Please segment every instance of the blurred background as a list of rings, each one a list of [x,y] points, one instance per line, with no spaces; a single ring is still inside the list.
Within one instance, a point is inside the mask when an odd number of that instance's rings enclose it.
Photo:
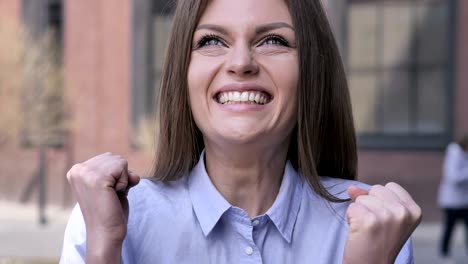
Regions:
[[[155,97],[158,93],[162,62],[173,11],[173,1],[165,0],[75,0],[0,0],[0,263],[58,263],[64,229],[71,208],[75,202],[64,176],[72,165],[102,152],[110,151],[127,157],[131,168],[142,175],[148,175],[152,167]],[[436,202],[445,147],[468,130],[468,0],[323,0],[347,70],[359,143],[359,180],[371,184],[395,181],[405,187],[422,207],[424,215],[423,222],[414,235],[416,263],[442,263],[437,254],[442,216]],[[464,248],[463,231],[460,224],[452,241],[456,263],[468,263]]]

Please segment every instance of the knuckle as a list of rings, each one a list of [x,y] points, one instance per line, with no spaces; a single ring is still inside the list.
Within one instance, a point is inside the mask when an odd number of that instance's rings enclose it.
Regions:
[[[364,198],[362,197],[364,196],[358,196],[355,200],[356,203],[361,203],[362,204]]]
[[[372,231],[377,230],[379,225],[379,221],[378,217],[374,214],[373,213],[369,213],[366,217],[365,223],[364,224],[365,228]]]
[[[391,222],[393,218],[393,215],[391,211],[387,209],[383,208],[382,210],[381,208],[381,221],[386,224],[387,223]]]
[[[369,193],[370,194],[375,194],[377,192],[381,192],[379,191],[383,189],[381,188],[385,188],[382,185],[378,184],[376,185],[374,185],[370,188]]]
[[[423,215],[422,210],[418,205],[416,205],[413,212],[413,217],[415,221],[419,223],[422,219]]]
[[[80,163],[76,163],[78,164],[73,165],[69,171],[68,170],[66,177],[67,175],[67,179],[70,183],[74,178],[78,177],[82,167],[82,164]]]
[[[394,211],[394,216],[397,222],[398,221],[400,223],[407,223],[411,221],[411,215],[410,211],[406,207],[402,205],[397,205]]]

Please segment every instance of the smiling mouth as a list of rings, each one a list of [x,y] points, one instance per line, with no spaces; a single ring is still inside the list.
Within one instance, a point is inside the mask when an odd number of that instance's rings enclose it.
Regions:
[[[223,104],[252,104],[263,105],[267,104],[271,101],[271,97],[268,93],[261,91],[226,91],[224,92],[220,92],[216,94],[215,99],[218,103]]]

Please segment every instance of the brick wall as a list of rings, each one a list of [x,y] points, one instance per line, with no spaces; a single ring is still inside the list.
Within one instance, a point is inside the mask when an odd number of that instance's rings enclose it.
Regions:
[[[82,161],[100,153],[109,151],[127,157],[131,162],[130,166],[143,173],[148,171],[150,166],[150,158],[142,152],[132,149],[130,145],[130,134],[131,130],[130,113],[131,94],[130,89],[130,35],[130,0],[118,1],[107,0],[103,1],[85,0],[78,1],[67,1],[65,7],[65,63],[66,87],[71,103],[74,131],[72,136],[74,161]]]
[[[131,67],[130,58],[130,0],[115,1],[109,0],[96,1],[92,0],[65,1],[64,12],[65,16],[64,37],[65,48],[64,55],[66,93],[71,104],[73,129],[71,145],[67,150],[50,150],[48,154],[49,173],[48,178],[48,201],[52,203],[73,203],[65,179],[65,173],[72,164],[82,161],[102,152],[111,151],[122,155],[128,158],[130,167],[137,172],[144,175],[150,171],[152,159],[150,155],[132,148],[130,144],[131,123],[130,118],[131,89],[130,80]],[[422,206],[427,220],[435,220],[440,217],[436,204],[437,189],[440,178],[440,172],[443,156],[442,152],[429,152],[359,151],[359,174],[361,180],[372,184],[397,181],[407,188]],[[37,167],[37,152],[33,149],[24,149],[14,145],[0,149],[0,199],[20,200],[27,188]],[[459,135],[464,131],[468,131],[468,103],[468,58],[468,50],[464,44],[468,41],[468,1],[460,1],[457,16],[459,26],[457,38],[455,104],[455,134]],[[13,14],[19,18],[20,0],[0,0],[0,15]]]
[[[130,168],[144,176],[151,170],[151,156],[130,147],[130,52],[130,0],[120,1],[105,1],[82,0],[78,1],[65,1],[64,12],[64,86],[70,106],[72,135],[69,148],[53,149],[47,151],[47,203],[72,205],[74,202],[64,175],[74,163],[83,161],[99,153],[109,151],[123,155],[128,159]],[[38,154],[35,148],[22,148],[16,141],[0,148],[0,199],[31,202],[37,201],[37,186],[34,180],[38,166]],[[0,0],[0,16],[8,14],[19,22],[21,17],[20,0]]]
[[[0,0],[0,17],[8,17],[14,20],[14,22],[18,22],[20,16],[21,0]]]

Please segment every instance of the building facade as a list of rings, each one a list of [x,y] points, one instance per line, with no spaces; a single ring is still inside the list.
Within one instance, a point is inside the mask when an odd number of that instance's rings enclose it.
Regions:
[[[372,184],[397,181],[407,188],[422,206],[426,220],[438,220],[440,216],[436,204],[437,190],[441,175],[441,165],[446,144],[468,131],[468,103],[468,67],[468,2],[460,0],[397,1],[345,0],[323,0],[347,69],[359,142],[359,180]],[[65,173],[71,165],[103,152],[110,151],[127,157],[131,168],[143,175],[149,175],[152,165],[152,155],[142,145],[140,129],[145,120],[152,120],[164,56],[173,8],[171,1],[149,0],[96,1],[88,0],[73,1],[61,0],[0,0],[0,16],[10,16],[19,24],[35,28],[33,32],[41,32],[41,28],[53,26],[59,31],[64,73],[63,86],[67,103],[67,116],[73,121],[62,145],[48,149],[46,190],[48,203],[71,205],[73,200],[66,182]],[[37,149],[19,144],[7,144],[0,147],[0,199],[34,201],[38,191],[36,174],[39,165]]]

